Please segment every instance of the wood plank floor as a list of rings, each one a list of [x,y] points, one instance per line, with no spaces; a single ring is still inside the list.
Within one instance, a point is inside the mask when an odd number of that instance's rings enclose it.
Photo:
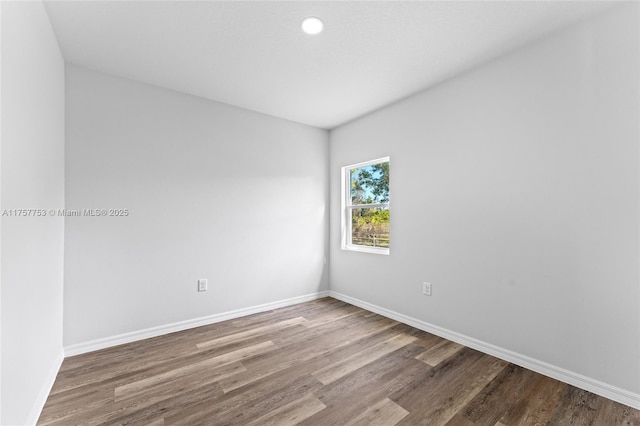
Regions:
[[[65,359],[38,423],[42,425],[354,425],[574,425],[640,425],[640,411],[633,409],[430,334],[331,298],[315,301],[72,357]]]

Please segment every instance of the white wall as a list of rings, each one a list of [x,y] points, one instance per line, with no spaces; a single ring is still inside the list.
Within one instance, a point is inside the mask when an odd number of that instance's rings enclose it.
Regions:
[[[2,2],[2,116],[1,199],[2,209],[58,209],[64,206],[64,63],[43,5],[39,2]],[[3,217],[1,242],[2,264],[1,336],[2,344],[1,366],[2,410],[1,425],[22,425],[35,422],[62,360],[63,255],[64,219],[55,217]]]
[[[331,290],[568,370],[638,396],[640,392],[639,177],[638,4],[619,7],[417,95],[332,131],[330,167],[331,187]],[[340,166],[391,155],[391,256],[340,251]],[[421,281],[433,282],[433,297],[421,295]]]
[[[130,210],[129,217],[66,217],[64,345],[76,345],[100,339],[327,290],[328,277],[323,260],[327,254],[328,132],[207,100],[67,65],[66,209],[125,208]],[[197,279],[208,278],[210,291],[197,293]]]

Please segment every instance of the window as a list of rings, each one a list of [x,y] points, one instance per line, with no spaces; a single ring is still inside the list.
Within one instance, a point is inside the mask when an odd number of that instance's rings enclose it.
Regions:
[[[342,168],[343,192],[342,249],[381,254],[389,254],[390,228],[389,157],[347,166]]]

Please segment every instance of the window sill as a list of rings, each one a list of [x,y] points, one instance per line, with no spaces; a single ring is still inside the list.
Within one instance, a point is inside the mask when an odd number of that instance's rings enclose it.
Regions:
[[[390,254],[389,248],[373,247],[366,246],[350,245],[346,245],[342,247],[343,250],[367,253],[386,255]]]

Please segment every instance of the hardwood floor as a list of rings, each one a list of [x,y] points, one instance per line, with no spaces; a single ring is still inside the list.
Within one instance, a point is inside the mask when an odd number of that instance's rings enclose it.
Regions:
[[[640,411],[633,409],[457,344],[331,298],[315,301],[68,358],[64,362],[39,420],[38,425],[323,425],[500,425],[640,425]]]

